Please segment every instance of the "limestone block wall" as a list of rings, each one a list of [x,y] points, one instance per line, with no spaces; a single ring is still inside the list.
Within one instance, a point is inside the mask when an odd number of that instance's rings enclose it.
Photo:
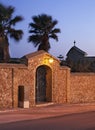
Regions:
[[[12,103],[13,96],[13,94],[12,87],[13,89],[12,83],[13,79],[12,81],[12,70],[13,69],[9,68],[4,67],[6,68],[1,67],[0,70],[0,109],[5,108],[12,108],[13,103],[12,105],[13,101]]]
[[[36,98],[35,96],[35,92],[36,88],[35,90],[36,85],[35,87],[36,83],[36,71],[39,66],[44,65],[49,66],[51,68],[51,72],[53,68],[53,64],[51,64],[48,62],[44,60],[49,58],[49,55],[38,55],[37,57],[33,56],[32,58],[30,57],[29,56],[28,62],[28,66],[20,68],[18,67],[14,68],[13,75],[14,82],[13,83],[14,89],[13,87],[14,92],[13,90],[14,94],[14,99],[13,97],[14,101],[13,100],[14,104],[14,107],[18,107],[18,87],[21,86],[25,86],[23,87],[27,88],[28,91],[27,91],[29,94],[29,107],[31,107],[35,105],[36,105],[35,98]],[[50,80],[52,80],[51,78]]]
[[[29,78],[29,74],[26,72],[28,72],[27,70],[27,66],[23,65],[15,64],[0,64],[0,108],[9,108],[18,107],[18,86],[21,85],[26,87],[28,86],[29,88],[30,79],[27,78]]]
[[[45,65],[47,69],[47,75],[46,77],[48,82],[47,85],[46,95],[48,100],[46,101],[48,101],[61,104],[66,103],[78,103],[95,102],[95,73],[71,73],[69,68],[64,66],[60,66],[59,61],[55,58],[48,54],[49,53],[42,52],[38,52],[31,55],[26,56],[28,63],[27,65],[21,64],[0,64],[0,109],[5,108],[13,108],[11,107],[17,108],[19,103],[19,98],[18,100],[19,94],[19,86],[24,86],[25,92],[24,90],[25,96],[25,101],[29,101],[29,106],[30,108],[36,105],[36,75],[37,69],[40,65],[41,66]],[[50,64],[49,60],[51,57],[53,58],[53,62],[51,63]]]
[[[56,66],[56,69],[54,79],[54,101],[57,103],[66,103],[68,99],[67,100],[68,96],[67,98],[67,92],[68,90],[67,89],[69,85],[70,73],[70,71],[68,67],[62,67],[58,66],[60,67]]]
[[[95,102],[95,73],[71,73],[70,78],[70,83],[69,94],[70,102],[73,103],[80,103],[91,102]]]
[[[50,63],[49,60],[51,57],[50,55],[44,52],[39,52],[31,54],[30,54],[27,56],[26,56],[28,63],[26,67],[26,65],[16,64],[0,64],[0,108],[10,108],[14,107],[14,108],[18,107],[19,101],[19,86],[23,86],[25,90],[25,100],[28,100],[29,102],[29,107],[36,105],[35,98],[36,98],[35,94],[36,82],[36,71],[39,66],[43,65],[47,66],[50,72],[47,76],[48,82],[47,86],[48,85],[49,86],[47,92],[48,101],[59,103],[63,103],[66,102],[67,98],[67,89],[69,76],[68,76],[70,72],[69,72],[68,68],[64,67],[60,67],[59,62],[57,59],[53,58],[53,63]],[[51,89],[51,93],[50,95],[50,91]],[[50,78],[51,76],[51,80]]]
[[[51,72],[53,68],[53,64],[51,64],[46,60],[50,58],[49,55],[43,54],[45,55],[41,54],[43,55],[39,55],[36,57],[32,57],[32,60],[30,57],[28,60],[28,72],[29,70],[27,78],[28,77],[30,78],[28,78],[30,81],[30,90],[31,88],[30,93],[30,101],[29,99],[30,103],[30,107],[34,106],[35,105],[36,105],[35,99],[36,101],[35,97],[36,99],[36,95],[34,94],[36,94],[35,89],[36,91],[36,72],[38,67],[44,65],[48,66],[49,68],[50,66]],[[50,78],[48,76],[50,75],[47,75],[47,79],[52,82],[52,79],[48,79]],[[47,91],[47,97],[48,95],[48,90]],[[49,89],[53,90],[51,88],[47,88]],[[51,98],[50,96],[50,99],[48,98],[49,101]]]
[[[50,88],[52,92],[51,91],[52,95],[52,101],[50,96],[50,98],[49,101],[50,99],[52,102],[61,103],[66,103],[67,99],[67,86],[69,86],[70,72],[69,68],[67,67],[60,67],[59,61],[57,59],[53,58],[54,62],[53,60],[53,63],[49,63],[49,60],[48,59],[52,57],[49,54],[45,53],[44,54],[40,55],[42,54],[36,56],[32,55],[34,56],[32,57],[29,55],[27,56],[28,60],[28,68],[30,73],[31,71],[32,75],[30,76],[34,77],[32,81],[32,88],[33,94],[32,92],[31,97],[34,101],[35,102],[35,88],[36,72],[37,68],[42,65],[46,65],[46,66],[50,67],[52,75],[52,77],[50,78],[53,78],[48,80],[51,82],[52,82],[52,86],[50,87],[48,87],[47,94],[48,97],[48,90],[50,93]],[[30,102],[32,101],[31,99]],[[35,103],[33,104],[35,105]]]
[[[33,78],[31,74],[34,72],[28,71],[28,68],[15,68],[14,71],[14,102],[13,100],[14,104],[14,107],[18,107],[18,90],[19,86],[24,86],[24,90],[28,89],[27,90],[26,96],[27,95],[29,95],[29,99],[26,100],[30,101],[29,100],[32,102],[31,95],[32,94],[33,96],[34,93],[32,89],[31,89],[32,87],[32,82]],[[31,91],[31,93],[29,92]],[[31,105],[30,103],[29,105]]]

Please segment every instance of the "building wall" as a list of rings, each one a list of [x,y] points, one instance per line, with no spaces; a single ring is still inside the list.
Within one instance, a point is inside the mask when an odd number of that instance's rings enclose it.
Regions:
[[[33,98],[32,99],[31,94],[33,96],[34,94],[32,87],[33,87],[32,82],[34,77],[33,76],[33,72],[31,72],[31,69],[29,72],[28,68],[15,68],[14,71],[14,84],[13,82],[14,86],[14,102],[13,100],[14,104],[14,107],[18,107],[18,90],[19,86],[24,86],[24,90],[28,90],[27,91],[25,95],[26,97],[27,93],[29,93],[28,96],[29,94],[29,99],[25,99],[23,100],[29,101],[30,99],[31,102],[30,107],[32,103],[33,105]],[[30,92],[31,90],[31,93]]]
[[[29,102],[29,106],[30,108],[36,105],[35,98],[36,98],[35,93],[36,73],[36,71],[38,67],[43,65],[47,66],[49,72],[47,76],[48,81],[49,80],[48,84],[47,93],[48,100],[52,102],[61,104],[64,103],[80,103],[91,102],[95,102],[95,73],[71,73],[69,68],[64,66],[65,67],[60,66],[59,61],[54,58],[53,61],[54,59],[53,63],[49,63],[47,59],[49,59],[51,56],[45,53],[46,54],[39,55],[28,59],[28,65],[7,64],[0,64],[0,109],[5,108],[17,108],[19,103],[18,94],[19,96],[19,86],[24,86],[24,91],[25,98],[24,100],[25,102]],[[50,89],[52,94],[51,96],[49,99],[49,95]],[[49,75],[51,75],[51,80],[49,76]],[[50,86],[49,84],[50,82]]]
[[[69,81],[70,77],[69,77],[70,75],[70,71],[68,67],[58,67],[57,69],[57,66],[55,71],[54,75],[55,73],[54,82],[54,101],[57,103],[66,103],[68,99],[67,100],[68,96],[67,98],[67,93],[68,89],[67,91],[69,85]]]
[[[95,102],[95,73],[71,73],[70,78],[70,90],[69,88],[70,93],[69,98],[70,96],[70,102],[73,103],[82,103],[91,102]]]
[[[5,68],[0,68],[0,109],[5,108],[12,108],[13,103],[12,105],[13,101],[12,103],[13,96],[13,94],[12,87],[13,89],[12,82],[12,69],[8,68],[7,69]]]
[[[29,97],[30,107],[37,105],[36,104],[35,100],[36,102],[36,94],[35,96],[36,92],[35,93],[36,87],[35,89],[36,85],[35,87],[36,83],[36,72],[38,67],[44,65],[48,66],[49,68],[50,66],[51,72],[53,68],[52,64],[49,63],[46,59],[50,58],[49,57],[48,55],[45,55],[41,54],[43,55],[39,55],[36,57],[32,57],[32,60],[31,58],[29,59],[28,60],[28,76],[27,77],[31,78],[29,79],[30,81],[30,86],[29,84],[30,88],[30,97],[29,95],[30,99]]]
[[[29,58],[28,61],[28,66],[25,68],[15,68],[14,71],[14,102],[13,100],[14,104],[14,107],[18,107],[18,88],[19,86],[23,86],[29,90],[27,91],[29,94],[29,99],[27,99],[29,102],[29,107],[35,106],[36,105],[35,98],[36,98],[35,95],[35,89],[36,85],[35,87],[36,79],[36,71],[39,66],[45,65],[49,67],[50,67],[52,75],[52,79],[50,79],[47,77],[50,80],[54,80],[54,77],[53,79],[55,72],[55,66],[53,65],[57,64],[55,62],[57,61],[54,61],[54,64],[52,64],[45,60],[45,59],[49,59],[50,58],[49,55],[38,55],[40,56]],[[52,88],[47,88],[49,89],[53,90],[52,91],[53,94],[54,89],[53,85],[54,87],[53,81],[52,82],[52,86],[51,86]],[[47,91],[47,95],[48,97],[48,93]],[[52,100],[53,102],[53,97]]]
[[[36,75],[36,71],[39,66],[44,65],[48,66],[51,70],[51,72],[52,79],[49,79],[48,75],[51,73],[49,73],[48,72],[47,78],[50,82],[51,81],[52,86],[49,86],[47,89],[47,97],[48,95],[48,90],[49,92],[51,88],[52,94],[52,99],[48,97],[48,100],[51,100],[51,102],[60,103],[66,103],[67,101],[67,90],[68,80],[69,82],[68,78],[70,77],[70,71],[68,67],[60,67],[59,61],[55,59],[54,59],[53,63],[49,63],[46,59],[49,59],[50,57],[51,56],[44,54],[46,55],[40,55],[36,57],[32,57],[32,59],[28,59],[28,66],[25,68],[15,68],[14,71],[14,102],[13,100],[14,104],[14,107],[18,107],[18,86],[23,86],[27,88],[28,88],[29,96],[29,107],[35,106],[36,105],[35,98],[35,89]]]

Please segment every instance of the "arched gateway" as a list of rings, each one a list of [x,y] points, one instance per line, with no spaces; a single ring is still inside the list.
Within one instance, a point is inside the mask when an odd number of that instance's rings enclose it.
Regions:
[[[36,86],[35,84],[36,88],[35,86],[36,91],[35,89],[35,94],[36,98],[35,96],[36,102],[36,103],[51,102],[52,100],[52,73],[51,68],[45,65],[43,65],[39,66],[36,70]]]
[[[73,95],[72,93],[74,87],[69,85],[74,85],[75,88],[76,88],[77,81],[78,79],[79,82],[80,77],[76,76],[77,79],[75,83],[75,85],[74,82],[75,80],[73,75],[70,75],[70,70],[69,68],[64,66],[60,66],[60,61],[48,53],[42,50],[43,51],[38,51],[24,56],[21,60],[21,63],[17,64],[2,64],[1,62],[0,67],[0,92],[0,108],[15,108],[19,107],[26,108],[30,108],[35,106],[41,103],[42,105],[42,103],[49,104],[46,102],[58,103],[60,104],[72,101],[78,101],[78,97],[77,97],[75,91]],[[89,84],[91,79],[93,79],[94,79],[95,75],[93,78],[91,77],[89,81]],[[71,93],[72,95],[72,99],[71,97]],[[94,88],[93,84],[92,87]],[[94,96],[93,98],[90,99],[94,99]],[[76,95],[76,98],[73,97],[75,97]]]

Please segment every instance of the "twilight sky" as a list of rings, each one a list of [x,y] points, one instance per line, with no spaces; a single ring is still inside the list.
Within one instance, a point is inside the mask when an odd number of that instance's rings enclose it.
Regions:
[[[29,53],[33,52],[37,50],[37,48],[34,48],[32,44],[27,42],[28,36],[30,35],[28,32],[28,26],[31,21],[32,21],[31,17],[35,15],[43,14],[44,13],[52,16],[54,20],[55,19],[58,20],[58,23],[56,27],[61,29],[61,33],[58,34],[59,40],[57,43],[55,40],[50,40],[51,46],[50,53],[55,56],[62,54],[65,58],[66,54],[73,45],[74,39],[76,42],[76,46],[89,54],[87,55],[95,55],[95,0],[0,0],[0,3],[2,3],[9,6],[10,5],[11,5],[16,8],[15,13],[15,15],[20,15],[24,17],[24,19],[22,22],[18,23],[16,27],[20,29],[23,29],[24,33],[23,39],[18,43],[17,44],[14,40],[10,40],[10,51],[11,57],[21,57],[26,54]]]

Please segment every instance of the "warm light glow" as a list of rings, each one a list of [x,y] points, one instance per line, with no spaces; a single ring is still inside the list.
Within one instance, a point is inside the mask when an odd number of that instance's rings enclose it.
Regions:
[[[44,58],[44,63],[46,64],[55,62],[54,61],[54,59],[52,57],[48,58],[46,58],[48,57]]]
[[[49,58],[49,63],[53,63],[54,59],[53,58]]]

